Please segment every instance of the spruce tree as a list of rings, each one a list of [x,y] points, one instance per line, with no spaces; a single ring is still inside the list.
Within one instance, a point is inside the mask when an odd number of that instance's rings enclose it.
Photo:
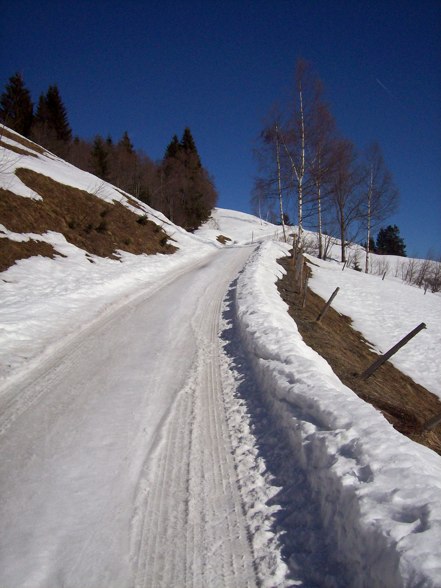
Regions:
[[[131,141],[127,132],[126,130],[118,144],[118,147],[122,149],[125,152],[130,155],[134,154],[134,147]]]
[[[188,126],[184,131],[181,141],[175,135],[167,147],[160,171],[160,191],[162,198],[164,212],[174,222],[189,230],[193,230],[200,226],[204,221],[208,220],[211,210],[215,204],[217,197],[216,191],[212,182],[207,173],[202,166],[195,142]]]
[[[91,155],[91,160],[93,173],[99,177],[104,180],[109,180],[109,156],[108,149],[105,143],[102,138],[98,135],[94,140]]]
[[[166,149],[164,157],[165,160],[169,158],[176,158],[181,148],[177,135],[175,134]]]
[[[399,228],[395,225],[390,225],[385,228],[380,229],[376,242],[376,251],[378,254],[382,254],[402,256],[406,257],[406,247],[404,241],[400,236]]]
[[[59,155],[65,156],[72,139],[72,132],[69,124],[66,110],[57,87],[58,86],[50,86],[46,94],[40,95],[39,101],[32,128],[32,137],[39,143],[48,149]]]
[[[46,103],[50,127],[54,129],[58,140],[67,143],[71,141],[72,137],[72,132],[68,121],[67,112],[62,100],[58,89],[56,85],[54,85],[49,87],[46,96]]]
[[[26,137],[29,137],[33,118],[33,105],[30,94],[24,84],[23,78],[20,73],[16,73],[15,75],[11,76],[0,99],[0,121],[7,126]]]
[[[192,167],[201,168],[201,163],[199,155],[193,137],[189,128],[187,127],[184,131],[181,141],[180,145],[185,156],[185,162],[187,166]]]

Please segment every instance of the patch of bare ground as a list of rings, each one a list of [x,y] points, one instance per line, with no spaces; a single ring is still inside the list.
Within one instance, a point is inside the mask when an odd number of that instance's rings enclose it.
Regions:
[[[362,381],[359,376],[379,357],[370,348],[368,343],[359,332],[353,329],[351,319],[338,313],[331,306],[320,324],[316,320],[326,302],[308,288],[305,308],[302,308],[302,298],[295,284],[293,260],[289,257],[278,260],[288,273],[277,284],[280,294],[289,307],[289,313],[295,321],[306,344],[326,359],[342,382],[361,398],[379,410],[384,416],[399,432],[441,454],[441,424],[426,433],[421,431],[422,425],[432,417],[441,412],[441,402],[437,397],[402,373],[389,362],[384,363],[368,380]]]
[[[218,235],[216,238],[218,242],[219,242],[224,245],[231,241],[231,239],[230,238],[223,235]]]
[[[11,151],[12,151],[17,154],[23,156],[29,156],[36,157],[38,156],[34,153],[30,152],[13,145],[6,143],[5,142],[0,140],[0,146]]]
[[[51,244],[41,241],[30,239],[32,240],[21,242],[13,241],[7,238],[0,238],[0,272],[4,271],[14,264],[16,261],[34,256],[38,256],[48,257],[54,259],[57,255],[60,256],[61,254],[57,252]]]
[[[45,150],[41,147],[35,143],[19,135],[14,134],[5,127],[0,128],[0,135],[8,138],[40,154],[45,154]],[[8,148],[14,150],[11,145],[3,145]],[[29,152],[25,152],[26,155],[31,155]]]
[[[41,196],[43,200],[34,200],[16,195],[8,190],[0,189],[0,223],[12,232],[42,234],[48,231],[58,232],[64,235],[67,241],[91,254],[103,257],[118,258],[117,250],[121,250],[136,254],[172,253],[177,249],[168,243],[168,236],[158,225],[147,219],[145,215],[141,216],[131,211],[118,202],[109,203],[85,191],[59,183],[48,177],[28,169],[20,168],[16,170],[17,176],[30,188]],[[2,247],[8,248],[8,253],[1,257],[0,272],[12,265],[21,256],[14,257],[15,243],[7,239],[0,239],[10,244]],[[31,240],[21,251],[26,250],[28,256],[44,254],[41,242]]]

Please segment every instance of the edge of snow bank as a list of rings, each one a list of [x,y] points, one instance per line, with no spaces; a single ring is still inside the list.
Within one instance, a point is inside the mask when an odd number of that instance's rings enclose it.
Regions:
[[[326,361],[304,343],[274,284],[284,271],[275,260],[287,254],[288,247],[280,243],[264,242],[251,257],[237,283],[236,304],[240,332],[256,376],[266,397],[268,407],[279,421],[281,433],[288,438],[293,450],[293,467],[301,468],[314,489],[331,545],[350,570],[352,586],[438,586],[441,575],[441,559],[436,551],[441,542],[441,460],[435,453],[414,443],[394,430],[378,411],[360,399],[338,379]]]

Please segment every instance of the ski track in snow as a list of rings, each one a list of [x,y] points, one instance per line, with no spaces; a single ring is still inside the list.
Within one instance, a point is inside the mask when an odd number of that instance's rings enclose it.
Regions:
[[[198,342],[194,368],[174,407],[164,432],[164,438],[155,456],[153,469],[148,462],[144,513],[140,540],[134,541],[140,545],[136,550],[136,587],[143,588],[149,586],[239,586],[256,586],[252,548],[250,543],[239,490],[223,401],[219,351],[217,332],[222,296],[217,285],[215,296],[210,290],[205,293],[192,324]]]
[[[39,588],[58,585],[70,588],[172,586],[257,586],[260,582],[238,477],[224,398],[221,347],[218,335],[222,301],[230,284],[251,252],[249,248],[224,250],[145,299],[133,301],[64,348],[42,370],[30,375],[18,396],[6,394],[0,451],[0,476],[2,480],[0,555],[0,586]],[[179,304],[180,296],[186,296],[186,303]]]

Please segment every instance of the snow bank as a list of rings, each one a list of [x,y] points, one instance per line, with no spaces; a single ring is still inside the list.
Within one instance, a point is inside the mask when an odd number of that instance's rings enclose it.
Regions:
[[[397,432],[374,408],[360,400],[352,391],[341,383],[325,360],[305,345],[274,284],[284,270],[274,261],[287,253],[287,246],[266,242],[253,255],[238,281],[236,301],[241,336],[247,348],[256,376],[265,392],[267,405],[279,421],[281,434],[288,437],[293,450],[293,462],[286,467],[302,468],[315,493],[329,537],[349,569],[351,586],[440,586],[441,560],[439,549],[441,542],[441,459],[433,452],[412,442]]]

